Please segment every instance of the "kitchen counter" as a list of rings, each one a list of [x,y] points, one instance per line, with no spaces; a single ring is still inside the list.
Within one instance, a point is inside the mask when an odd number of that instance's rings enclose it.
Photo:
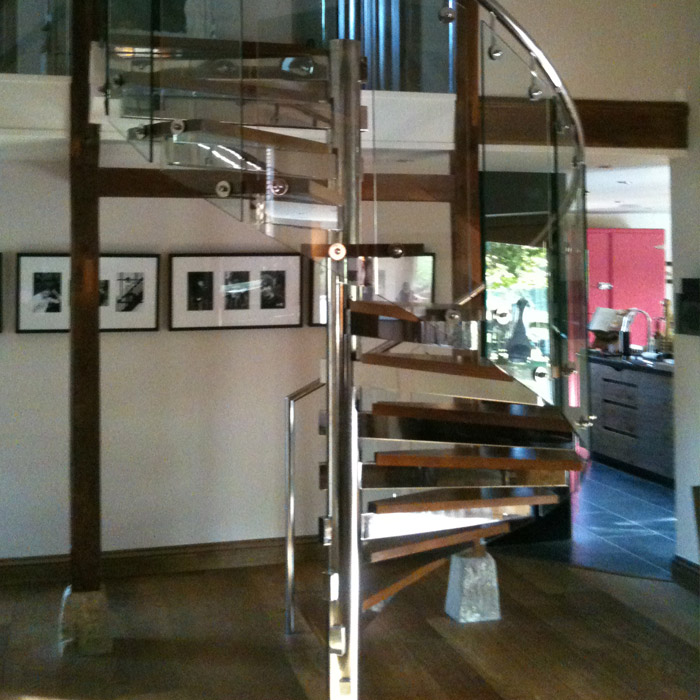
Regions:
[[[674,365],[663,361],[657,361],[647,360],[638,356],[633,356],[623,357],[619,355],[609,355],[589,353],[589,362],[613,367],[623,369],[653,373],[660,373],[672,375],[674,370]]]
[[[592,413],[597,416],[592,429],[592,449],[594,458],[605,463],[625,465],[644,472],[665,482],[672,480],[674,475],[673,446],[673,366],[663,362],[644,361],[640,358],[629,359],[618,356],[590,355],[589,360]]]

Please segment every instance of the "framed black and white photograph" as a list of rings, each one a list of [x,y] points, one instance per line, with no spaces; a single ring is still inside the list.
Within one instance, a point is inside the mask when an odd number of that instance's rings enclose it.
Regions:
[[[158,291],[159,257],[155,255],[104,255],[100,257],[99,284],[100,329],[108,331],[155,330],[158,326]],[[70,255],[19,254],[17,260],[17,317],[16,325],[18,333],[43,332],[67,332],[70,328]]]
[[[124,255],[112,254],[100,256],[100,280],[99,284],[100,304],[100,329],[107,331],[133,331],[156,330],[158,325],[159,255]]]
[[[16,329],[18,333],[45,332],[68,332],[70,324],[70,255],[19,254],[17,258],[16,295]]]
[[[386,301],[396,303],[405,308],[411,309],[431,304],[434,300],[434,281],[435,255],[431,253],[416,255],[405,255],[399,258],[387,257],[368,258],[365,273],[366,285],[362,287],[365,300]],[[309,325],[326,325],[326,267],[323,261],[312,261],[310,268]]]
[[[233,328],[293,327],[301,325],[301,289],[300,256],[292,254],[271,255],[263,254],[231,255],[170,255],[170,330]]]

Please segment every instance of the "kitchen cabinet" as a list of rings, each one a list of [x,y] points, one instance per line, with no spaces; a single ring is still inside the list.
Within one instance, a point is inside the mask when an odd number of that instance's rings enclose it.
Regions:
[[[594,457],[603,462],[609,459],[640,469],[667,480],[674,477],[673,420],[673,369],[669,366],[656,362],[654,367],[619,358],[591,357],[589,361],[592,411],[597,417],[592,430],[592,449]]]
[[[665,272],[664,229],[588,229],[588,297],[589,321],[596,307],[623,309],[634,307],[643,309],[653,318],[662,317],[662,304],[665,294]],[[645,319],[640,315],[632,325],[630,339],[632,344],[643,346],[646,342],[646,330]]]

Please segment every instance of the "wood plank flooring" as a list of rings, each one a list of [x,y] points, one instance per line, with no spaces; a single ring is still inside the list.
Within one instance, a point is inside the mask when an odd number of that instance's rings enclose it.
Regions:
[[[381,613],[367,615],[363,625],[361,673],[362,700],[638,700],[696,700],[698,696],[698,599],[672,583],[619,577],[506,554],[497,554],[501,592],[502,621],[460,626],[443,614],[447,566],[395,596]],[[0,698],[11,700],[23,698],[101,700],[190,700],[194,698],[262,700],[322,700],[325,696],[325,657],[322,640],[325,620],[318,563],[303,563],[298,572],[298,633],[287,639],[283,633],[283,569],[278,565],[199,573],[109,580],[106,585],[115,634],[114,653],[98,658],[60,657],[57,650],[57,618],[62,590],[58,585],[0,587]]]

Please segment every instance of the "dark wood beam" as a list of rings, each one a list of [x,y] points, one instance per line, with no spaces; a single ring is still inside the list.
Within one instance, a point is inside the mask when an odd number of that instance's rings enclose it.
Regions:
[[[232,188],[232,193],[246,198],[265,191],[265,177],[255,173],[242,173],[229,170],[212,170],[181,168],[165,171],[149,168],[99,168],[97,189],[100,197],[187,198],[197,198],[214,197],[217,183],[224,181],[229,182]]]
[[[90,41],[93,36],[95,15],[91,1],[74,4],[72,22],[72,79],[70,95],[71,116],[70,141],[71,295],[70,376],[70,440],[71,582],[74,592],[97,591],[100,586],[101,525],[100,490],[100,366],[99,331],[99,200],[96,186],[99,148],[99,128],[89,123],[90,94],[89,80]]]
[[[456,36],[457,56],[455,62],[456,101],[455,116],[455,142],[452,157],[452,174],[454,178],[454,194],[451,210],[452,248],[452,298],[458,299],[480,285],[483,277],[481,245],[479,185],[479,150],[481,139],[481,107],[479,95],[480,67],[479,44],[479,15],[476,3],[457,4]]]
[[[380,174],[376,175],[365,175],[362,186],[362,200],[373,200],[375,180],[376,178],[376,194],[378,201],[394,201],[451,202],[454,198],[455,185],[453,176],[449,175],[390,174]]]
[[[17,0],[7,0],[0,3],[0,73],[15,73],[17,70],[17,47],[18,43],[17,28]]]
[[[582,123],[586,146],[608,148],[639,148],[684,149],[688,147],[688,127],[689,105],[682,102],[655,102],[581,99],[575,101]],[[546,102],[532,102],[524,98],[512,98],[490,97],[483,100],[484,118],[484,138],[487,144],[521,145],[539,145],[547,142]]]
[[[643,148],[688,149],[688,131],[689,105],[684,102],[657,102],[594,100],[576,100],[576,106],[580,114],[587,147]]]

